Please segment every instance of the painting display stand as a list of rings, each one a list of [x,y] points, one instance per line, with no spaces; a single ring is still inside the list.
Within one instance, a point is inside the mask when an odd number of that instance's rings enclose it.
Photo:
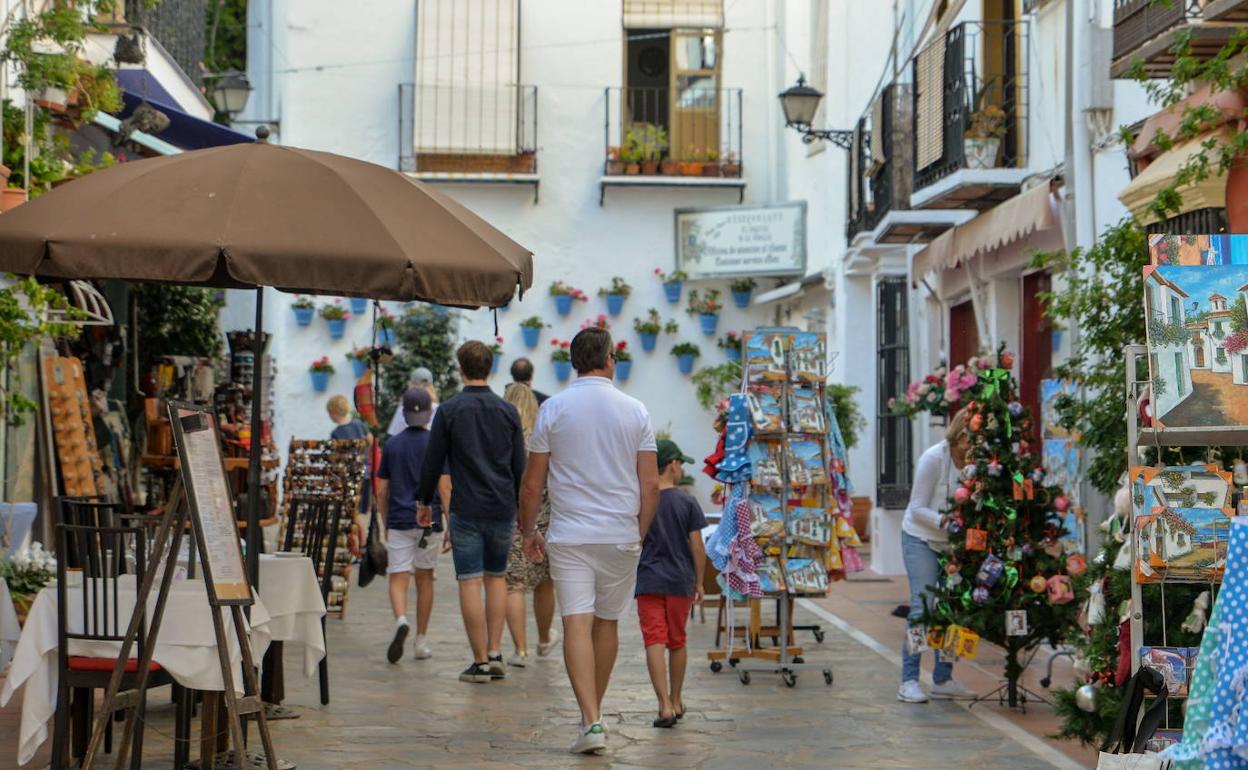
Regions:
[[[258,689],[256,668],[243,609],[254,603],[243,565],[215,419],[210,409],[172,402],[168,405],[181,468],[166,510],[154,536],[152,568],[145,573],[139,587],[134,610],[111,675],[81,768],[92,769],[113,711],[125,705],[135,692],[141,692],[145,687],[177,563],[184,530],[189,523],[201,563],[203,579],[212,616],[216,646],[224,690],[220,693],[204,693],[204,715],[199,767],[215,768],[218,762],[220,701],[224,701],[224,719],[233,751],[233,766],[242,770],[252,770],[255,765],[246,750],[243,717],[255,718],[263,747],[266,770],[279,770]],[[134,692],[120,693],[120,685],[158,574],[161,582],[137,670]],[[242,697],[236,693],[226,628],[226,612],[241,654]],[[136,709],[128,708],[115,766],[123,768],[135,725]]]

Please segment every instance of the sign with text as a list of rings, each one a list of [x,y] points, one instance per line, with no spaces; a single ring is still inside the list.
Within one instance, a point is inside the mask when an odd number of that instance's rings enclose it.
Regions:
[[[699,209],[684,209],[675,211],[676,253],[676,269],[685,272],[692,278],[804,275],[806,266],[806,202],[796,202],[766,206],[740,206]]]

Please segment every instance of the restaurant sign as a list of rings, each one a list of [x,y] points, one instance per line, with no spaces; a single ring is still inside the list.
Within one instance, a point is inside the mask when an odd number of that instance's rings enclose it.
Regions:
[[[693,278],[804,275],[806,267],[806,202],[794,202],[767,206],[739,206],[675,210],[676,268]]]

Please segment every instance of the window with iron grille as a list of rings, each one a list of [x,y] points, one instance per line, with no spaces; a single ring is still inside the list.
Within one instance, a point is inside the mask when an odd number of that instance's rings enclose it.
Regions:
[[[908,501],[912,476],[912,435],[910,418],[892,413],[888,406],[889,400],[904,398],[909,376],[908,315],[908,295],[905,277],[888,277],[880,280],[877,286],[877,361],[878,365],[877,432],[877,501],[884,508],[904,508]]]

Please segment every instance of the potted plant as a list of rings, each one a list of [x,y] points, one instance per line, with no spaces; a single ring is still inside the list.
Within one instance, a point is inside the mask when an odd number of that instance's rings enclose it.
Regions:
[[[656,267],[653,272],[660,279],[667,301],[671,304],[679,304],[683,287],[683,283],[687,278],[687,274],[680,270],[676,270],[670,273],[664,273],[661,269]]]
[[[558,314],[565,317],[570,315],[574,301],[587,301],[587,297],[581,290],[574,288],[560,280],[552,282],[549,291],[550,295],[554,297]]]
[[[350,316],[347,310],[339,301],[335,300],[333,303],[322,306],[319,311],[320,316],[326,320],[329,328],[329,333],[332,340],[339,340],[344,336],[346,319]]]
[[[757,287],[757,282],[752,278],[734,278],[730,283],[730,288],[735,305],[739,308],[748,308],[751,302],[754,289]]]
[[[678,326],[675,321],[669,320],[664,324],[657,310],[651,307],[645,319],[634,318],[634,329],[638,333],[643,351],[650,352],[655,350],[658,335],[661,331],[672,335],[678,331]]]
[[[660,162],[659,172],[663,175],[674,176],[679,174],[679,165],[677,161],[671,157],[670,152],[665,154]]]
[[[621,157],[624,163],[624,173],[627,175],[639,175],[641,171],[640,163],[641,157],[641,153],[640,149],[634,146],[626,145],[621,151]]]
[[[354,378],[358,380],[368,371],[369,360],[372,350],[368,347],[358,347],[347,353],[346,356],[352,365]]]
[[[1001,138],[1007,133],[1007,115],[1001,107],[987,103],[987,96],[994,83],[989,80],[975,96],[973,108],[970,115],[969,125],[964,135],[964,152],[967,169],[988,169],[996,167]]]
[[[700,350],[695,344],[687,342],[684,342],[674,345],[670,353],[677,358],[679,371],[683,374],[687,375],[692,373],[695,361],[700,355]]]
[[[526,347],[530,349],[534,349],[538,346],[541,330],[547,326],[540,316],[532,316],[520,322],[521,333],[523,341]]]
[[[704,157],[704,150],[700,147],[691,146],[686,153],[687,160],[683,160],[679,162],[678,166],[680,174],[684,176],[702,176],[702,161]]]
[[[640,140],[638,147],[641,153],[641,173],[645,175],[656,175],[659,171],[659,165],[663,149],[667,143],[667,133],[662,127],[652,124],[646,124],[641,131]]]
[[[620,276],[616,276],[611,279],[610,286],[601,288],[598,295],[606,298],[608,313],[612,316],[618,316],[622,310],[625,299],[631,294],[632,287]]]
[[[727,151],[722,154],[721,171],[723,177],[736,178],[741,177],[741,165],[737,153],[733,151]]]
[[[606,314],[600,314],[594,319],[588,319],[579,326],[582,330],[594,327],[610,331],[610,324]]]
[[[716,177],[720,176],[719,151],[713,148],[706,148],[704,156],[705,162],[702,168],[703,176],[712,177]]]
[[[497,374],[500,365],[503,348],[503,337],[495,336],[495,342],[489,346],[492,353],[491,374]]]
[[[736,362],[740,362],[742,357],[742,337],[735,332],[729,330],[726,335],[718,340],[718,347],[724,351],[729,361]]]
[[[627,349],[628,344],[627,341],[622,340],[616,343],[614,354],[616,378],[622,382],[628,380],[631,373],[632,359],[631,354]]]
[[[328,356],[324,356],[319,359],[314,360],[309,368],[310,375],[314,390],[318,392],[325,392],[328,387],[329,379],[335,371],[335,369],[330,362]]]
[[[570,341],[561,341],[557,339],[552,339],[551,344],[553,348],[550,358],[555,371],[556,377],[560,382],[566,382],[570,379],[572,367],[571,363],[570,346]]]
[[[608,148],[608,156],[606,170],[607,175],[620,175],[624,173],[624,164],[621,154],[621,148],[618,146],[612,146]]]
[[[315,313],[315,304],[310,297],[300,295],[290,304],[294,313],[297,325],[302,327],[306,327],[310,325]]]
[[[365,298],[359,297],[351,297],[349,300],[350,309],[353,314],[357,316],[362,316],[367,312],[369,299]]]
[[[396,318],[383,308],[378,314],[376,323],[377,329],[378,344],[383,347],[392,347],[395,343],[396,337],[395,332]]]
[[[720,294],[719,290],[709,290],[703,298],[696,290],[690,292],[687,311],[692,316],[699,316],[702,332],[708,336],[713,336],[716,331],[720,312],[722,307],[718,301]]]
[[[40,542],[36,541],[20,549],[11,556],[0,561],[0,576],[7,584],[19,624],[24,624],[30,607],[39,591],[55,578],[57,562],[53,554],[44,549]]]

